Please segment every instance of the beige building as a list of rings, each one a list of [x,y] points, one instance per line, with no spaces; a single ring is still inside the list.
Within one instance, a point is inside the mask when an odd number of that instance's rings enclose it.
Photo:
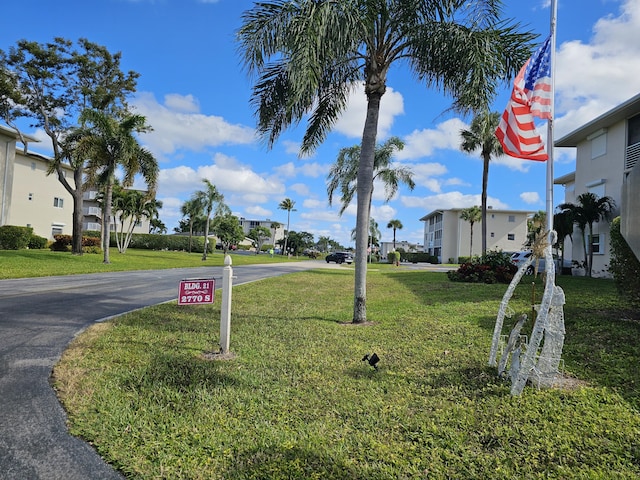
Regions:
[[[243,217],[239,218],[239,222],[245,234],[248,235],[252,229],[259,227],[265,227],[271,232],[271,236],[267,243],[276,244],[274,243],[285,238],[286,225],[279,222],[268,219],[264,220],[249,220]],[[271,226],[277,223],[278,227],[274,230]]]
[[[574,172],[555,179],[553,183],[565,186],[565,203],[576,203],[576,199],[580,194],[591,192],[599,197],[608,196],[616,202],[617,207],[614,216],[620,213],[622,218],[621,226],[628,241],[632,238],[638,239],[640,224],[640,212],[637,206],[633,209],[634,201],[637,205],[640,193],[638,189],[639,175],[637,164],[640,157],[640,94],[582,126],[555,142],[555,147],[576,147],[576,168]],[[610,260],[609,237],[610,223],[605,220],[594,224],[594,233],[591,240],[594,253],[592,276],[609,276],[607,270]],[[571,246],[571,258],[575,260],[583,260],[584,256],[580,230],[575,229]]]
[[[436,210],[419,219],[424,222],[424,251],[437,257],[441,263],[458,262],[458,257],[466,257],[470,256],[471,238],[471,227],[470,223],[459,218],[463,209],[452,209],[448,210]],[[508,252],[522,250],[527,238],[527,219],[535,212],[523,211],[487,209],[487,250],[500,250]],[[471,255],[482,255],[482,222],[476,222],[473,227],[473,242]]]
[[[0,126],[0,225],[31,226],[35,234],[53,240],[54,234],[72,234],[73,199],[58,180],[56,175],[47,175],[49,160],[45,157],[16,148],[18,138],[14,130]],[[63,171],[71,178],[73,172],[68,168]],[[33,138],[27,137],[31,141],[38,141]]]
[[[30,226],[35,234],[53,241],[53,234],[72,234],[73,198],[59,181],[56,174],[47,175],[50,162],[50,158],[31,152],[25,154],[15,130],[0,125],[0,225]],[[96,200],[97,191],[88,191],[84,193],[83,210],[83,230],[101,230],[101,210]],[[134,233],[149,233],[149,219],[144,218],[134,229]],[[63,172],[73,185],[73,171],[68,167],[63,166]],[[111,230],[115,232],[117,218],[112,218]],[[28,141],[39,141],[29,136],[25,136]]]

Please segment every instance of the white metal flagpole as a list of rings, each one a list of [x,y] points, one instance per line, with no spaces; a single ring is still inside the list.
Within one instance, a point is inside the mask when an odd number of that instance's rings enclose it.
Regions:
[[[551,10],[550,33],[551,37],[550,48],[550,58],[551,86],[550,109],[551,115],[547,124],[547,152],[548,156],[546,172],[546,201],[547,229],[550,233],[553,229],[554,200],[553,195],[554,177],[553,179],[554,171],[553,167],[554,159],[554,135],[555,105],[554,101],[555,93],[555,69],[556,31],[557,0],[551,0]],[[553,241],[550,236],[549,242],[551,247]]]

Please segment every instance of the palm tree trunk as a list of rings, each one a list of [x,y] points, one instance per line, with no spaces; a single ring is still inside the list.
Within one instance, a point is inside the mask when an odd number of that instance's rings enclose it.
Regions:
[[[211,213],[211,211],[208,211],[206,220],[205,229],[204,249],[203,253],[202,260],[203,261],[207,260],[208,240],[209,232],[209,221]]]
[[[354,288],[354,304],[353,323],[366,323],[366,285],[367,263],[367,247],[369,224],[369,208],[373,185],[373,175],[375,148],[381,96],[380,92],[368,93],[367,112],[363,134],[357,177],[357,210],[356,233],[355,277]]]
[[[482,247],[482,255],[485,256],[487,249],[487,193],[488,179],[489,165],[490,159],[489,155],[484,155],[483,160],[483,172],[481,201],[482,219],[481,233],[482,237],[481,241]]]
[[[108,264],[110,263],[110,221],[112,209],[113,183],[109,180],[105,187],[105,204],[103,224],[103,250],[104,254],[103,259],[103,263]]]
[[[189,228],[190,228],[189,233],[189,243],[188,252],[191,253],[192,251],[192,245],[193,227],[193,221],[194,220],[190,219]]]

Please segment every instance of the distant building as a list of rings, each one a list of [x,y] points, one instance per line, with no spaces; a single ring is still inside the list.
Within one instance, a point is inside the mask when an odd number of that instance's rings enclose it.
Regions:
[[[425,251],[423,245],[419,244],[412,243],[405,241],[395,241],[395,247],[396,251],[401,250],[408,253],[416,253]],[[380,254],[382,259],[386,258],[389,252],[393,251],[394,247],[394,242],[380,242]]]
[[[471,235],[470,223],[459,218],[463,209],[450,209],[448,210],[436,210],[419,219],[424,222],[424,251],[437,257],[441,263],[458,262],[458,257],[469,257],[469,255],[480,255],[482,251],[482,225],[480,221],[473,224],[473,248],[470,253]],[[488,208],[487,213],[487,250],[517,251],[522,249],[527,240],[528,227],[527,220],[535,212],[525,211],[499,210]]]
[[[246,236],[253,229],[257,227],[265,227],[271,232],[271,236],[267,243],[275,245],[277,241],[284,239],[286,230],[285,225],[279,222],[268,219],[264,220],[249,220],[243,217],[240,217],[239,222]],[[272,226],[277,224],[277,228],[272,228]]]
[[[575,171],[555,179],[553,183],[565,186],[565,203],[577,204],[577,197],[581,194],[590,192],[600,197],[607,196],[613,199],[618,207],[614,215],[620,212],[621,218],[621,229],[628,243],[636,248],[636,255],[640,255],[640,171],[638,166],[640,157],[640,93],[554,142],[556,147],[576,147],[576,167]],[[601,221],[594,224],[593,238],[584,240],[592,243],[594,254],[592,276],[609,276],[607,270],[610,259],[609,232],[610,228],[609,222]],[[578,261],[584,260],[583,244],[580,231],[576,228],[573,234],[573,244],[567,239],[565,244],[570,246],[571,258]]]

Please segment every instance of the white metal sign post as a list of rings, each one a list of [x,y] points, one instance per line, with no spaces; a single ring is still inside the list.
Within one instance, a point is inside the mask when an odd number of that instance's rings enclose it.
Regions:
[[[232,285],[233,271],[231,266],[232,262],[230,255],[226,255],[224,260],[223,277],[222,299],[220,323],[220,353],[225,354],[229,353],[230,329],[231,306],[232,294]]]

